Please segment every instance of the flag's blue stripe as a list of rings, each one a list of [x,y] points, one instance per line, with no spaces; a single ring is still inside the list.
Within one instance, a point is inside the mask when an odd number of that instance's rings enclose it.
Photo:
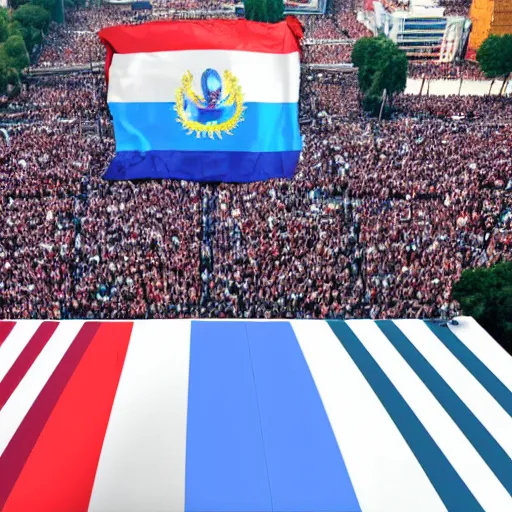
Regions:
[[[237,512],[272,511],[267,471],[252,368],[244,323],[204,322],[192,322],[187,430],[185,512]]]
[[[292,328],[288,322],[247,322],[245,326],[247,330],[256,387],[274,511],[283,512],[308,512],[312,511],[333,512],[355,512],[360,510],[358,502],[337,443],[318,391]]]
[[[393,345],[428,388],[472,444],[506,489],[512,494],[512,461],[508,455],[477,418],[458,396],[395,324],[391,321],[376,321],[379,327]]]
[[[299,151],[265,153],[243,152],[190,152],[152,151],[147,153],[133,152],[122,152],[117,154],[104,175],[104,179],[119,180],[148,179],[180,179],[198,181],[246,182],[264,180],[272,178],[292,178],[300,156]]]
[[[411,449],[448,510],[470,512],[484,512],[481,506],[406,402],[383,371],[346,323],[342,321],[328,321],[330,326],[381,402]]]
[[[462,343],[450,329],[446,326],[442,326],[439,322],[431,321],[426,321],[426,323],[431,330],[437,337],[481,384],[494,398],[503,408],[508,414],[512,416],[512,393],[476,355]]]
[[[117,151],[147,151],[158,150],[195,151],[217,151],[266,152],[297,151],[301,149],[301,139],[298,122],[298,103],[248,103],[243,114],[244,120],[233,130],[232,135],[223,134],[222,139],[203,137],[198,138],[195,133],[189,134],[177,120],[174,103],[110,103],[109,105],[113,118]]]

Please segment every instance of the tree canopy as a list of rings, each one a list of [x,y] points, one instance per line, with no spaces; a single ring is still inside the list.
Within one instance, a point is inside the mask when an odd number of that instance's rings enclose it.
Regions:
[[[489,268],[468,269],[463,272],[461,278],[454,286],[452,292],[453,298],[459,302],[465,315],[473,316],[508,352],[512,354],[512,262],[504,262]]]
[[[2,16],[0,16],[0,43],[2,43],[6,41],[9,35],[8,22],[8,20]]]
[[[7,23],[9,20],[9,12],[7,8],[1,7],[0,8],[0,19],[4,19]]]
[[[4,56],[0,54],[0,95],[2,95],[6,93],[8,84],[8,68],[6,60]]]
[[[366,99],[380,98],[385,90],[391,101],[393,95],[404,91],[406,86],[408,62],[405,53],[392,41],[384,36],[362,38],[357,41],[352,52],[352,62],[358,69],[358,79],[360,89]]]
[[[56,0],[30,0],[31,5],[37,5],[42,7],[50,12],[55,8],[56,4]]]
[[[284,20],[284,5],[283,0],[244,0],[244,10],[246,20],[274,23]]]
[[[6,84],[19,84],[19,71],[28,66],[30,59],[29,54],[35,45],[41,43],[44,32],[48,30],[51,18],[50,10],[57,11],[57,0],[9,0],[11,10],[0,8],[0,79],[1,93],[5,92]]]
[[[483,73],[489,78],[506,77],[512,72],[512,34],[507,34],[502,36],[494,35],[490,35],[482,44],[477,53],[477,60]]]
[[[20,6],[29,2],[29,0],[9,0],[9,4],[12,9],[18,9]]]
[[[48,28],[50,21],[50,14],[46,9],[38,5],[26,4],[18,8],[13,15],[13,20],[18,22],[23,27],[33,27],[39,30],[46,31]]]
[[[23,38],[17,35],[14,35],[9,37],[5,43],[0,48],[0,54],[5,57],[5,61],[8,67],[19,71],[23,69],[29,65],[29,57]]]

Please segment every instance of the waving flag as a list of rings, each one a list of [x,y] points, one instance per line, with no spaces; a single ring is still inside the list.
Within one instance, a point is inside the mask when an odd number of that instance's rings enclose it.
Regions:
[[[244,20],[201,20],[153,22],[137,26],[117,26],[100,31],[99,36],[107,48],[108,103],[113,119],[116,142],[116,155],[104,177],[111,180],[163,178],[209,181],[245,182],[292,176],[299,158],[301,143],[298,121],[298,109],[300,70],[299,39],[303,35],[297,19],[291,18],[278,24],[257,23]]]
[[[156,320],[127,322],[41,321],[0,322],[0,511],[5,512],[411,512],[509,512],[512,508],[512,359],[473,319],[461,317],[456,326],[418,320],[284,321],[216,321]]]

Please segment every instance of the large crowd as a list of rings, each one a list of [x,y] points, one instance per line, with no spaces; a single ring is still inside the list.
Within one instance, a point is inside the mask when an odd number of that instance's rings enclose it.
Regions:
[[[391,119],[380,122],[367,118],[361,109],[355,74],[304,71],[301,83],[301,115],[304,147],[295,179],[237,185],[201,185],[185,181],[106,182],[100,178],[114,154],[112,129],[106,105],[104,77],[90,73],[67,77],[46,77],[25,84],[22,94],[0,113],[0,125],[8,130],[9,141],[0,140],[0,318],[132,318],[239,317],[347,318],[446,317],[458,313],[458,304],[451,299],[451,287],[465,267],[489,265],[512,256],[512,98],[397,96]],[[83,41],[103,25],[137,21],[129,11],[107,9],[72,12],[65,31],[55,32],[42,53],[40,66],[63,65],[89,60]],[[318,32],[314,37],[327,38],[329,33]]]

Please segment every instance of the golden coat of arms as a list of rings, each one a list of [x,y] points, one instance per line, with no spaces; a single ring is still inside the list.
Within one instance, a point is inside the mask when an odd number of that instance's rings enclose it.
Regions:
[[[175,110],[177,114],[177,120],[190,135],[195,132],[197,137],[208,137],[213,140],[216,134],[221,140],[223,133],[231,135],[233,131],[243,120],[244,107],[242,90],[236,77],[229,71],[224,71],[222,79],[217,71],[213,69],[206,69],[201,76],[202,95],[196,93],[193,89],[193,74],[188,70],[182,78],[181,86],[176,92],[176,99]]]

